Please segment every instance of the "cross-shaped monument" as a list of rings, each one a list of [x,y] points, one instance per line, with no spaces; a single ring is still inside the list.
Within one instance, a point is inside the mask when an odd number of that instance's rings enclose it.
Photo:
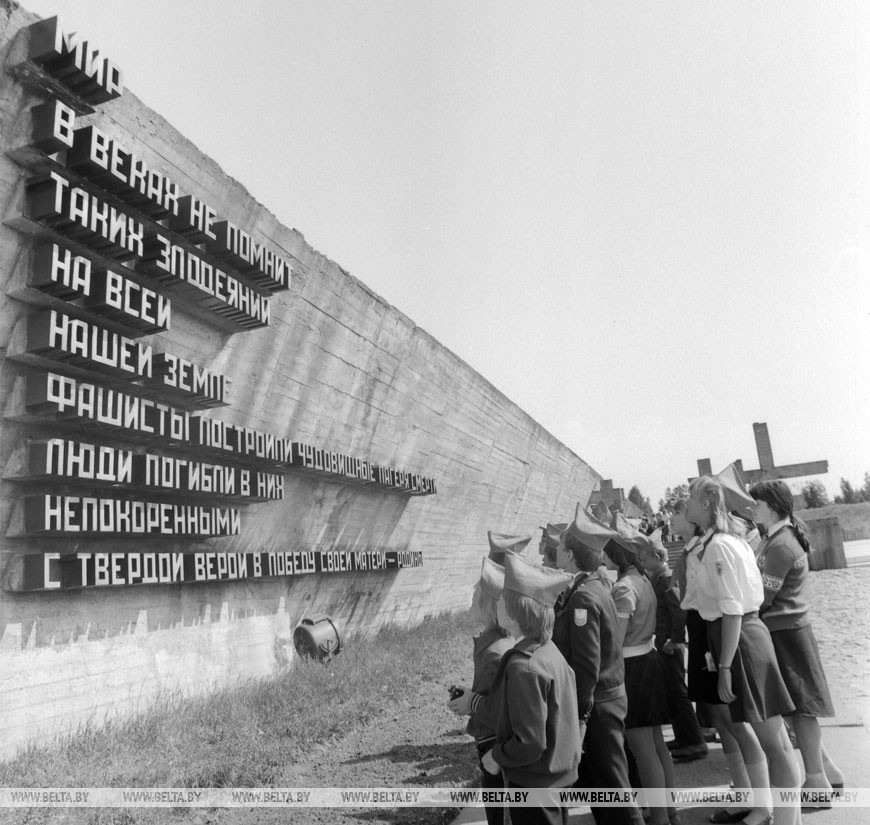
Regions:
[[[743,470],[742,459],[734,462],[747,488],[763,480],[781,479],[824,474],[828,472],[828,464],[826,460],[779,466],[775,466],[768,430],[766,423],[753,423],[754,432],[760,467],[756,470]],[[713,474],[710,459],[706,458],[697,460],[698,472],[700,476]]]

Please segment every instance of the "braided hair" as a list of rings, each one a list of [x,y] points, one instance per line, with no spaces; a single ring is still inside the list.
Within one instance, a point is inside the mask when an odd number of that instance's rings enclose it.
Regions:
[[[764,502],[780,519],[788,519],[798,541],[804,552],[809,553],[811,549],[807,527],[804,521],[794,515],[794,504],[792,492],[782,480],[767,480],[756,483],[748,492],[754,500]]]

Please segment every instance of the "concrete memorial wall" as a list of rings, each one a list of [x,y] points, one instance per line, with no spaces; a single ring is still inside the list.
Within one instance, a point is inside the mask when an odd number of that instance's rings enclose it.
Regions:
[[[0,281],[0,391],[4,410],[0,430],[0,751],[6,757],[27,742],[45,742],[80,725],[136,712],[167,692],[200,693],[242,678],[269,674],[292,660],[292,631],[302,618],[328,614],[352,636],[390,623],[413,624],[440,612],[466,608],[486,545],[486,531],[531,532],[546,520],[567,520],[577,501],[586,502],[600,476],[449,350],[278,221],[242,187],[131,93],[110,47],[65,30],[61,19],[41,20],[9,0],[0,0]]]

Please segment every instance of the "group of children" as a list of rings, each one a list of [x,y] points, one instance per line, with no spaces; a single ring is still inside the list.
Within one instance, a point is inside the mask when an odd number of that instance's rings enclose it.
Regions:
[[[773,525],[770,538],[761,547],[758,561],[726,508],[725,492],[717,479],[704,477],[692,484],[685,514],[698,536],[686,545],[683,571],[673,578],[660,537],[643,535],[616,513],[608,524],[578,505],[573,522],[546,526],[540,548],[552,566],[536,564],[522,554],[531,538],[489,534],[490,550],[474,592],[473,609],[484,630],[474,641],[474,683],[449,704],[454,713],[469,715],[468,730],[476,739],[482,774],[481,787],[645,789],[649,820],[656,825],[678,825],[680,819],[665,792],[675,785],[672,755],[662,733],[662,725],[672,721],[679,747],[674,753],[690,759],[707,753],[692,706],[692,673],[687,693],[683,648],[686,614],[697,610],[694,657],[690,624],[689,669],[698,668],[699,652],[708,687],[712,678],[717,696],[703,699],[719,707],[720,735],[730,738],[742,760],[728,759],[735,785],[756,790],[755,808],[714,812],[712,822],[797,823],[801,805],[771,807],[770,783],[793,789],[800,783],[800,773],[782,721],[782,714],[808,715],[803,701],[791,701],[790,692],[806,689],[785,684],[779,672],[770,632],[757,613],[760,607],[770,611],[792,570],[807,570],[806,559],[797,558],[789,542],[790,562],[777,562],[781,577],[760,574],[778,531],[801,532],[791,512]],[[813,682],[817,700],[809,715],[834,715],[812,634],[800,629],[801,649],[797,654],[789,620],[796,598],[794,582],[786,589],[790,604],[773,609],[781,628],[790,630],[786,654]],[[512,823],[568,823],[566,806],[511,807]],[[640,825],[645,820],[637,804],[591,808],[597,824]],[[808,785],[831,788],[832,783],[805,757]],[[764,523],[768,490],[752,488]],[[503,809],[487,807],[489,825],[503,822]],[[765,765],[764,775],[747,770],[760,759]]]

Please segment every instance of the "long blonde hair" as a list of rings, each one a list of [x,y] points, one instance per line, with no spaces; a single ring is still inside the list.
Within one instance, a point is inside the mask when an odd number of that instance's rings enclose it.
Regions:
[[[707,527],[712,528],[716,532],[726,533],[736,537],[745,537],[746,532],[745,523],[728,512],[725,500],[724,489],[718,480],[709,476],[701,476],[693,480],[689,486],[690,497],[696,497],[710,505],[711,520]]]

